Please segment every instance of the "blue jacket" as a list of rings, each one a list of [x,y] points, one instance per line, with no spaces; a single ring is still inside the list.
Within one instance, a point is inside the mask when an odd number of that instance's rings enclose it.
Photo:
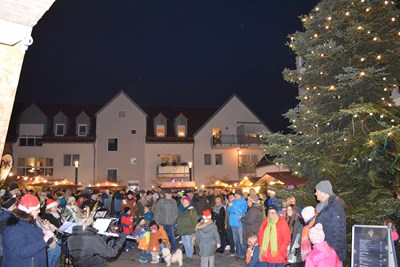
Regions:
[[[259,247],[257,244],[254,248],[253,253],[251,259],[252,260],[248,263],[245,263],[244,267],[265,267],[269,266],[268,263],[260,261],[259,253],[260,253]]]
[[[230,213],[229,219],[229,223],[231,227],[240,227],[242,226],[242,222],[239,220],[239,216],[244,216],[247,210],[247,203],[244,197],[239,198],[241,199],[236,199],[232,201],[232,206],[227,205],[227,212]]]
[[[343,262],[346,257],[347,248],[346,237],[346,222],[345,205],[344,201],[334,194],[333,194],[327,199],[327,204],[318,214],[316,218],[315,224],[320,223],[323,225],[323,229],[325,234],[325,239],[331,247],[335,250],[338,255],[339,259]]]
[[[2,242],[4,251],[4,255],[2,263],[2,267],[13,267],[17,266],[38,267],[47,266],[47,260],[46,251],[47,245],[43,238],[43,231],[36,224],[32,224],[23,219],[19,219],[11,215],[7,221],[7,225],[4,230]]]

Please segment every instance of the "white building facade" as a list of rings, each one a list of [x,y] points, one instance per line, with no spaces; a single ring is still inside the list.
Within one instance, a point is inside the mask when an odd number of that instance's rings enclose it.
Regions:
[[[116,182],[122,185],[134,185],[147,189],[167,181],[195,181],[197,187],[209,185],[216,180],[227,181],[238,181],[246,176],[250,178],[256,176],[256,164],[264,154],[261,148],[262,142],[257,134],[270,130],[237,95],[232,95],[220,108],[198,107],[140,107],[128,95],[121,91],[104,106],[66,105],[49,105],[33,104],[14,108],[7,140],[5,152],[12,154],[15,163],[12,172],[22,177],[34,177],[39,175],[51,179],[68,179],[74,182],[78,170],[78,181],[85,185],[108,181]],[[80,163],[77,171],[75,161]]]

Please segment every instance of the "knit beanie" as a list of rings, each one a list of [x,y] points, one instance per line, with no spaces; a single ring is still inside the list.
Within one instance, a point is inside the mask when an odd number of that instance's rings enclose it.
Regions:
[[[243,196],[243,194],[242,189],[235,189],[235,194],[237,194],[241,196]]]
[[[325,180],[320,182],[315,186],[315,189],[320,191],[321,192],[325,193],[329,195],[333,195],[332,186],[329,180]]]
[[[17,199],[12,196],[8,196],[3,198],[1,206],[6,209],[10,208],[10,207],[16,203],[17,203]]]
[[[9,187],[9,191],[11,191],[15,189],[18,189],[19,187],[17,183],[11,183]]]
[[[315,216],[315,211],[314,207],[310,206],[308,206],[303,209],[302,208],[301,215],[305,222],[309,221],[311,218]]]
[[[323,227],[321,223],[319,223],[317,224],[309,230],[309,236],[311,243],[316,244],[323,242],[325,239],[325,235],[323,229]]]
[[[182,196],[182,201],[186,200],[187,201],[190,203],[191,203],[191,199],[189,197],[185,196],[183,198]]]
[[[129,213],[127,212],[131,210],[131,208],[130,207],[124,207],[124,213]]]

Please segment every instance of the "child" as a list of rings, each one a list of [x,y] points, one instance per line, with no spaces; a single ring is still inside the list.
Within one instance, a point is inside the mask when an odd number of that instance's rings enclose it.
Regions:
[[[341,267],[342,265],[334,249],[328,245],[327,241],[324,241],[325,237],[322,224],[318,223],[313,227],[309,230],[309,236],[310,240],[314,245],[312,250],[307,256],[306,260],[305,267],[323,267],[327,266],[332,267]]]
[[[134,238],[137,240],[138,244],[138,248],[141,252],[141,256],[139,260],[142,263],[147,263],[148,261],[148,256],[150,255],[149,248],[150,236],[150,232],[148,227],[145,221],[144,217],[139,217],[137,221],[137,225],[134,232],[133,233]]]
[[[211,214],[210,210],[204,210],[203,213],[202,220],[196,225],[195,242],[200,249],[199,254],[201,258],[201,267],[214,267],[215,252],[221,245],[220,237],[218,232],[217,227],[213,222],[211,218]]]
[[[147,205],[145,205],[144,208],[144,218],[147,225],[151,224],[150,223],[153,219],[153,212],[151,210],[151,206]]]
[[[251,232],[248,236],[247,241],[248,247],[246,255],[246,262],[244,266],[245,267],[259,267],[263,266],[268,263],[264,263],[260,262],[258,240],[258,234],[253,232]]]
[[[167,247],[170,249],[170,245],[169,240],[167,234],[162,225],[158,225],[155,221],[151,221],[150,224],[150,237],[148,249],[151,253],[152,259],[151,263],[158,263],[160,258],[159,254],[161,253],[162,248]]]
[[[384,225],[389,227],[391,230],[392,235],[392,239],[396,247],[399,242],[399,234],[397,233],[395,225],[393,220],[389,219],[387,219],[384,221]]]
[[[133,216],[131,215],[131,211],[130,207],[126,207],[125,206],[124,211],[121,215],[121,224],[123,231],[124,234],[129,235],[133,233]],[[129,250],[129,246],[132,247],[133,247],[133,241],[131,241],[127,240],[125,244],[125,251],[127,251]]]

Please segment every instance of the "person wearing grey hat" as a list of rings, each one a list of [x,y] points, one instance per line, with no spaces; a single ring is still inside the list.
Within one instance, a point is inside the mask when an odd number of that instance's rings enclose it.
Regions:
[[[259,196],[255,194],[256,195],[250,195],[247,199],[248,210],[244,216],[240,216],[239,218],[241,221],[243,225],[243,239],[247,241],[248,237],[252,232],[257,233],[263,220],[263,216],[264,210],[262,205],[260,205]]]
[[[320,203],[318,204],[316,209],[318,213],[317,218],[316,216],[315,224],[320,223],[323,225],[325,232],[326,237],[325,238],[329,245],[335,250],[338,255],[341,262],[343,262],[346,258],[347,247],[346,240],[346,216],[345,209],[346,205],[344,201],[335,194],[333,192],[332,186],[329,180],[324,180],[315,185],[315,195],[317,199]]]
[[[236,253],[236,257],[241,260],[244,260],[246,256],[246,249],[243,243],[243,225],[240,219],[240,217],[245,215],[247,210],[247,204],[241,189],[235,189],[235,198],[232,202],[228,202],[227,211],[229,214],[229,223],[232,229],[233,236],[234,240]]]

